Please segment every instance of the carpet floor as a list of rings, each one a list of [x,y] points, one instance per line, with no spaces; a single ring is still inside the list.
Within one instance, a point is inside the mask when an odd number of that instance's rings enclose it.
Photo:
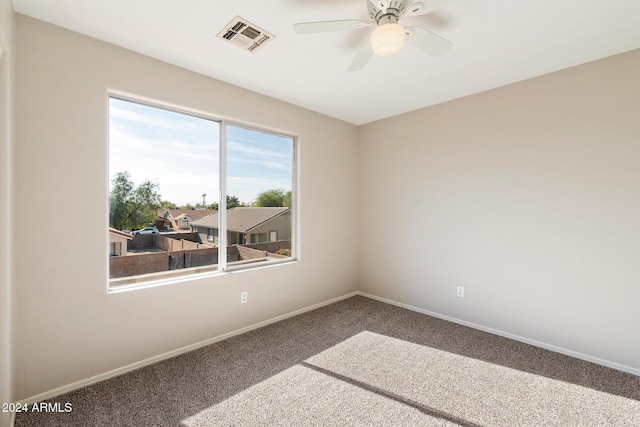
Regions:
[[[214,426],[561,426],[640,426],[640,377],[448,322],[359,296],[312,311],[45,401],[64,410],[59,412],[26,412],[17,414],[15,427],[83,426],[155,426],[195,427]],[[64,413],[67,402],[73,410]]]

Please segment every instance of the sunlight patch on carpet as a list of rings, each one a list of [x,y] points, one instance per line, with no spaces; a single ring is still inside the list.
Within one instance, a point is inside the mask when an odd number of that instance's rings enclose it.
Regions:
[[[640,425],[640,402],[581,386],[366,331],[357,334],[326,350],[182,421],[183,427],[199,427],[215,425],[267,425],[271,426],[346,425],[350,426],[369,425],[477,426],[518,426]]]
[[[457,424],[431,417],[401,403],[340,380],[336,379],[300,365],[296,365],[182,421],[183,427],[200,427],[218,425],[287,426],[340,425],[348,426],[371,425],[408,425],[457,426]]]
[[[364,331],[317,355],[307,359],[308,363],[403,397],[476,424],[497,426],[529,425],[534,426],[613,425],[617,426],[640,425],[640,402],[589,388],[522,371],[370,332]]]

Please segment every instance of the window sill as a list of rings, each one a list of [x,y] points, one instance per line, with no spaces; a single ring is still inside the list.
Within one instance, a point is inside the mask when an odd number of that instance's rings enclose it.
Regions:
[[[213,266],[208,266],[196,267],[185,269],[154,273],[115,279],[109,279],[108,293],[118,293],[169,285],[214,277],[219,277],[232,273],[252,271],[267,268],[297,263],[299,259],[293,258],[287,258],[283,259],[271,260],[266,261],[262,260],[250,260],[233,263],[230,263],[225,271],[218,271],[217,265]]]

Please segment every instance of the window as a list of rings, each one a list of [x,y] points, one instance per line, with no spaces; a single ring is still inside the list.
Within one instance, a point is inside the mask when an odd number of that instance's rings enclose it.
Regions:
[[[295,138],[246,127],[207,117],[144,104],[112,96],[109,101],[109,228],[132,231],[132,239],[127,240],[126,256],[109,258],[109,274],[112,287],[193,274],[252,267],[269,263],[282,262],[282,253],[292,254],[287,259],[294,259],[295,249],[294,205],[295,195]],[[163,227],[163,215],[168,208],[174,216],[190,215],[179,220],[182,230],[161,229],[154,233],[146,233],[148,227]]]

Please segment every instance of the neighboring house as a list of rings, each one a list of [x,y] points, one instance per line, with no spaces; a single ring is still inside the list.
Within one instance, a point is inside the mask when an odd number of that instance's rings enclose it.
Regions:
[[[291,210],[286,207],[235,207],[227,210],[227,245],[272,242],[291,239]],[[191,224],[192,231],[199,233],[201,241],[218,245],[219,241],[218,228],[218,216],[217,212]]]
[[[122,256],[127,255],[127,241],[134,238],[129,234],[110,227],[109,228],[109,256]]]
[[[187,231],[191,231],[191,223],[194,221],[199,220],[209,215],[216,213],[216,210],[196,209],[187,210],[166,209],[158,211],[158,216],[164,218],[165,224],[165,228],[171,228],[177,231],[183,230]]]

